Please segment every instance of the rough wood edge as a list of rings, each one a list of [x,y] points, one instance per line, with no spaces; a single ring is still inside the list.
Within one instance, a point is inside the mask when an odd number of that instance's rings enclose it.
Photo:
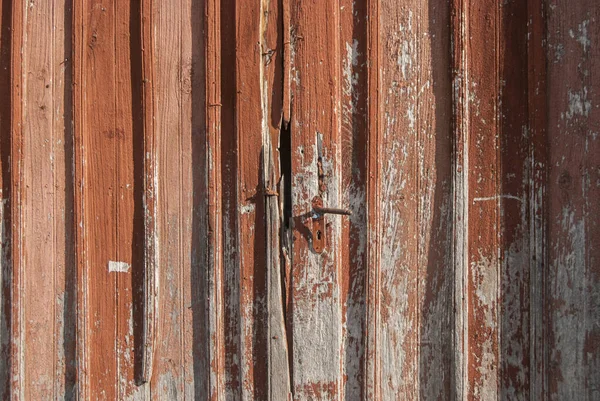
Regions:
[[[368,118],[367,159],[368,178],[366,199],[367,217],[367,278],[365,299],[367,306],[365,345],[365,364],[364,369],[366,382],[364,400],[379,400],[381,396],[379,343],[380,326],[380,282],[381,278],[380,243],[379,239],[380,233],[380,174],[381,136],[380,127],[381,117],[380,94],[381,71],[380,40],[380,0],[370,0],[368,4],[367,50],[369,63],[368,70]]]
[[[223,299],[223,262],[222,258],[223,242],[222,234],[221,169],[221,25],[220,17],[221,9],[219,0],[208,0],[206,4],[205,18],[206,68],[205,84],[206,92],[206,156],[207,207],[207,264],[207,281],[198,285],[206,285],[207,302],[206,321],[208,356],[208,375],[207,379],[208,397],[211,401],[217,401],[224,398],[224,366]]]
[[[529,39],[527,47],[528,67],[528,113],[531,138],[529,145],[530,161],[529,217],[530,241],[530,311],[530,399],[545,399],[548,393],[546,376],[548,359],[545,353],[546,323],[544,316],[545,282],[546,274],[544,270],[549,265],[547,247],[548,226],[547,195],[546,191],[548,154],[546,91],[546,67],[547,36],[545,3],[534,0],[528,0],[529,23],[528,28]]]
[[[454,281],[454,307],[455,311],[454,344],[454,362],[452,368],[452,378],[453,382],[451,399],[460,400],[466,398],[467,378],[467,369],[468,357],[464,354],[468,347],[468,336],[466,332],[468,296],[467,287],[468,261],[468,211],[469,201],[468,171],[469,161],[468,155],[469,123],[467,51],[465,46],[468,36],[468,10],[465,0],[453,0],[451,7],[451,36],[453,100],[453,125],[452,129],[453,143],[452,160],[453,168],[452,172],[453,192],[453,239]]]
[[[73,74],[73,109],[72,113],[74,121],[73,139],[75,195],[75,214],[76,236],[75,242],[77,271],[77,301],[77,325],[76,338],[77,348],[76,352],[77,366],[77,400],[89,400],[89,379],[88,372],[89,368],[87,315],[88,301],[88,293],[87,260],[85,238],[84,188],[85,180],[84,164],[85,160],[85,145],[83,132],[85,116],[83,112],[84,88],[83,76],[85,47],[83,34],[84,30],[84,14],[86,1],[78,1],[73,3],[73,30],[72,34],[73,52],[72,56]]]
[[[263,146],[262,157],[264,177],[263,184],[266,208],[266,231],[265,236],[267,271],[267,286],[268,290],[267,299],[268,326],[267,330],[268,338],[268,399],[274,401],[287,400],[291,394],[291,386],[288,357],[287,338],[283,308],[284,303],[282,287],[280,245],[280,229],[279,206],[277,196],[268,190],[276,187],[275,168],[273,158],[272,144],[267,137],[268,143]]]
[[[153,0],[144,0],[140,3],[142,46],[143,94],[144,144],[144,241],[144,256],[145,278],[144,285],[144,332],[141,382],[145,383],[150,381],[152,376],[154,355],[155,353],[159,314],[159,240],[156,226],[157,222],[158,186],[158,165],[156,145],[156,134],[153,123],[154,99],[153,85],[154,81],[154,62],[153,58],[154,46],[152,35],[153,19]]]

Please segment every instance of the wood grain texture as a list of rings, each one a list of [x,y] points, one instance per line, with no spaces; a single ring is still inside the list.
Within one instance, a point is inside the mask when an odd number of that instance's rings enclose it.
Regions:
[[[10,164],[12,129],[12,67],[11,63],[12,55],[12,7],[11,2],[3,1],[0,8],[0,139],[0,174],[2,197],[2,204],[0,208],[0,216],[1,220],[0,231],[1,250],[0,259],[0,291],[1,297],[0,306],[0,389],[2,398],[8,398],[10,390],[11,356],[10,348],[11,344],[11,276],[12,272],[11,257],[12,226],[11,211],[11,187]]]
[[[206,2],[205,14],[207,19],[205,23],[206,45],[205,49],[206,67],[205,71],[206,109],[206,131],[204,149],[206,184],[204,193],[207,208],[203,211],[206,215],[206,234],[204,238],[207,242],[205,257],[206,277],[201,283],[206,294],[205,319],[202,324],[207,330],[202,344],[208,359],[202,371],[207,377],[204,393],[212,401],[222,400],[225,396],[225,377],[224,373],[225,357],[225,348],[223,282],[223,221],[222,182],[222,149],[221,145],[222,123],[221,107],[222,93],[222,76],[221,65],[222,59],[221,34],[222,26],[220,1],[210,0]]]
[[[56,399],[73,393],[74,377],[73,366],[74,347],[73,294],[67,286],[72,283],[68,276],[73,274],[74,261],[71,245],[73,238],[71,167],[68,158],[72,150],[70,122],[64,120],[65,108],[70,107],[70,97],[68,92],[70,80],[65,80],[68,70],[64,56],[70,47],[67,43],[65,18],[69,17],[64,2],[56,1],[31,5],[23,4],[23,36],[26,42],[22,54],[22,72],[19,85],[22,89],[22,94],[21,165],[19,182],[21,203],[18,219],[22,230],[18,248],[22,250],[23,278],[23,340],[26,345],[24,349],[21,396],[30,399]],[[39,313],[46,308],[51,309],[46,313]]]
[[[340,10],[336,0],[315,3],[296,2],[291,4],[292,85],[291,92],[293,99],[291,107],[292,212],[293,220],[292,266],[291,289],[292,304],[290,313],[292,346],[292,386],[294,399],[334,400],[340,398],[343,384],[342,365],[342,307],[340,295],[341,274],[340,241],[341,220],[337,215],[327,220],[325,250],[320,255],[312,249],[311,218],[311,199],[320,194],[326,206],[337,207],[342,199],[340,154],[341,98],[340,40],[339,36]],[[320,164],[324,172],[319,171]]]
[[[132,32],[134,16],[139,16],[139,8],[128,2],[113,2],[89,3],[84,1],[77,5],[74,29],[82,34],[74,45],[76,76],[75,104],[77,185],[80,191],[76,199],[80,213],[78,217],[78,241],[81,245],[78,274],[81,278],[79,303],[80,323],[85,338],[80,343],[81,366],[86,378],[80,385],[80,393],[95,399],[110,399],[134,397],[134,393],[145,391],[134,383],[133,291],[132,272],[141,268],[143,251],[134,232],[143,232],[143,218],[135,218],[135,209],[143,205],[135,185],[143,185],[143,176],[135,177],[138,166],[143,167],[143,145],[137,153],[133,148],[144,131],[138,120],[140,109],[133,110],[133,106],[140,103],[134,97],[139,95],[138,86],[141,72],[134,69],[140,63],[135,59],[141,57],[139,31]]]
[[[385,400],[389,399],[510,400],[598,399],[599,357],[598,187],[599,171],[597,74],[600,9],[592,0],[503,1],[381,0],[365,1],[236,0],[0,1],[0,139],[1,223],[0,390],[3,399]],[[327,206],[352,210],[352,216],[324,215],[324,252],[315,252],[312,198],[318,194]]]
[[[192,250],[190,232],[194,223],[193,202],[198,197],[189,189],[194,187],[192,161],[193,154],[191,122],[192,114],[192,84],[198,85],[198,81],[192,82],[192,50],[191,7],[189,1],[153,2],[152,48],[144,47],[145,51],[151,50],[153,57],[153,76],[145,78],[151,80],[154,93],[153,115],[157,149],[156,162],[158,179],[157,218],[157,230],[159,241],[158,277],[160,297],[158,303],[159,315],[157,328],[160,335],[157,339],[150,395],[154,397],[170,399],[181,399],[187,396],[193,397],[197,385],[193,379],[194,338],[199,334],[194,330],[194,319],[199,311],[190,298],[194,285],[191,279],[192,266],[197,266],[201,262],[189,260]],[[203,40],[198,42],[198,51],[203,50]],[[195,113],[205,114],[201,105]]]
[[[151,380],[158,334],[160,305],[160,263],[159,259],[160,241],[157,228],[158,220],[158,212],[157,208],[159,179],[158,173],[157,136],[154,127],[154,106],[155,102],[154,83],[154,40],[153,35],[154,9],[152,0],[141,0],[139,4],[139,9],[133,8],[132,29],[131,43],[141,51],[141,57],[136,59],[136,63],[132,65],[132,71],[136,71],[139,75],[133,78],[133,92],[132,107],[139,110],[138,115],[134,116],[134,124],[138,126],[138,135],[143,143],[143,190],[142,199],[144,232],[143,237],[143,267],[144,271],[143,282],[144,299],[143,312],[144,316],[143,327],[141,372],[139,381],[144,383]],[[139,18],[135,17],[139,11]]]
[[[597,3],[584,1],[575,3],[560,1],[548,1],[546,10],[548,39],[547,50],[547,86],[548,110],[547,131],[549,148],[547,189],[548,203],[548,262],[545,313],[547,325],[547,398],[554,400],[569,398],[594,399],[599,397],[598,382],[599,350],[600,340],[598,323],[600,314],[599,303],[599,223],[598,204],[600,147],[598,137],[600,118],[598,87],[600,83],[597,73],[600,50],[597,44],[600,39],[600,8]]]
[[[493,0],[477,5],[469,3],[467,29],[468,34],[466,62],[467,74],[466,88],[467,98],[468,139],[464,145],[468,155],[467,192],[468,233],[466,285],[465,291],[467,314],[465,325],[467,347],[464,352],[468,356],[465,373],[468,383],[466,390],[466,399],[497,399],[499,358],[500,290],[500,238],[502,234],[500,224],[500,211],[503,195],[499,190],[502,173],[500,157],[499,99],[500,95],[499,56],[499,4]],[[468,51],[476,47],[478,52]]]

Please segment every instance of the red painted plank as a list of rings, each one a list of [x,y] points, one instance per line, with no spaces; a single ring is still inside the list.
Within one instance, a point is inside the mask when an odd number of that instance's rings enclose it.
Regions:
[[[295,399],[314,399],[331,400],[339,398],[343,387],[342,365],[342,332],[340,287],[341,277],[340,238],[341,216],[327,217],[325,250],[319,255],[312,247],[311,220],[311,201],[314,196],[322,195],[326,206],[337,207],[342,199],[340,154],[341,100],[342,79],[340,65],[341,52],[339,35],[340,11],[336,0],[316,3],[292,2],[290,16],[292,67],[291,141],[293,241],[292,246],[291,309],[289,313],[292,341],[292,387]],[[320,185],[319,163],[323,170],[321,179],[326,188]]]
[[[547,324],[547,398],[552,400],[565,399],[593,399],[598,397],[598,368],[600,364],[600,330],[597,323],[600,317],[599,300],[600,277],[599,270],[600,251],[599,208],[597,200],[599,195],[599,181],[600,141],[598,137],[600,119],[598,87],[600,83],[597,73],[600,50],[597,44],[600,39],[600,8],[596,2],[584,1],[579,2],[551,1],[547,4],[547,88],[548,110],[547,131],[549,148],[547,189],[548,203],[548,260],[546,288],[545,320]]]

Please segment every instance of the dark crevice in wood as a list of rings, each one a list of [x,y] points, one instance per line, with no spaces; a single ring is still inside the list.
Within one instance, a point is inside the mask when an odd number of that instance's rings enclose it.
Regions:
[[[282,180],[284,182],[283,195],[283,214],[282,219],[286,230],[290,228],[292,213],[292,176],[291,178],[292,171],[291,136],[291,127],[288,125],[282,127],[280,131],[280,143],[279,147],[280,163],[280,168]]]
[[[130,67],[132,95],[131,99],[132,115],[133,155],[133,165],[134,181],[133,185],[134,197],[132,256],[132,285],[133,297],[132,301],[134,325],[134,373],[136,384],[142,384],[149,379],[144,362],[146,358],[147,347],[153,347],[148,343],[147,332],[149,306],[147,302],[145,292],[146,282],[150,273],[145,268],[144,251],[147,245],[144,228],[144,158],[145,154],[144,145],[143,63],[142,42],[141,0],[132,0],[130,4],[130,40],[129,49],[131,63]],[[152,159],[156,155],[150,155]]]
[[[74,132],[73,122],[74,118],[73,102],[74,98],[73,87],[73,0],[69,0],[65,5],[64,14],[64,95],[64,155],[65,199],[64,227],[65,243],[65,292],[63,309],[64,319],[63,342],[63,350],[65,358],[65,380],[64,384],[65,392],[64,396],[67,401],[76,399],[76,384],[77,376],[76,353],[77,298],[77,271],[75,242],[76,240],[75,209]]]
[[[191,106],[192,147],[191,151],[192,177],[192,203],[191,244],[190,261],[191,267],[189,288],[191,297],[193,357],[193,384],[194,392],[199,398],[209,393],[210,385],[210,343],[208,323],[209,294],[208,287],[208,223],[207,216],[208,212],[207,151],[208,130],[206,126],[208,89],[206,84],[207,64],[208,14],[209,8],[207,2],[193,2],[189,23],[192,28],[192,45]]]
[[[291,317],[288,312],[291,310],[291,288],[288,287],[289,280],[293,266],[292,255],[293,255],[292,248],[293,244],[292,237],[292,163],[291,137],[291,124],[281,124],[279,141],[280,183],[280,193],[282,205],[281,228],[281,280],[283,313],[287,336],[288,359],[290,383],[293,383],[293,342],[290,335],[292,333],[291,322]]]

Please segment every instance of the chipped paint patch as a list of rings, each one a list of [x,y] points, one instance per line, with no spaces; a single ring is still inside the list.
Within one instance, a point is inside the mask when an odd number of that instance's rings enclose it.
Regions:
[[[254,212],[255,210],[255,205],[254,203],[250,203],[246,205],[242,205],[240,208],[240,213],[243,214],[250,214]]]
[[[108,266],[109,273],[110,272],[114,272],[125,273],[129,272],[130,268],[129,264],[125,262],[115,261],[109,261]]]
[[[589,117],[588,116],[592,108],[592,104],[588,99],[588,92],[587,88],[583,88],[582,90],[577,92],[569,91],[568,94],[569,101],[568,106],[568,110],[565,114],[568,121],[575,116]]]
[[[575,32],[571,29],[569,32],[569,36],[579,42],[582,47],[584,53],[587,53],[588,49],[591,45],[591,42],[588,36],[588,32],[587,28],[589,24],[589,20],[585,20],[580,24],[578,25],[577,32]]]

